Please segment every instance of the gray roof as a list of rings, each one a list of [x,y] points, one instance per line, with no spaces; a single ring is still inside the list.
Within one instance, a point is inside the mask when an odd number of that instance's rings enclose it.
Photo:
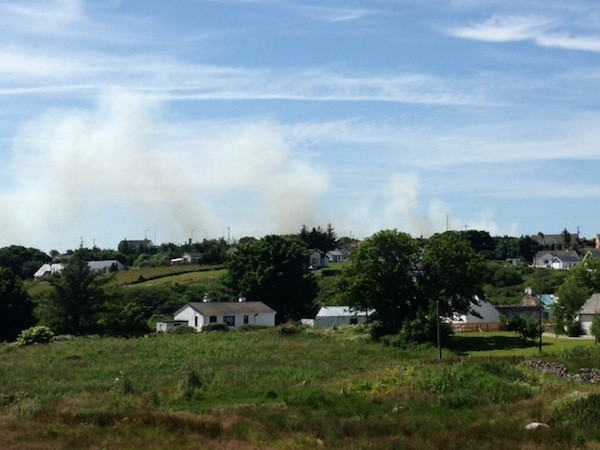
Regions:
[[[582,306],[579,310],[577,314],[588,314],[595,315],[600,314],[600,293],[594,293]]]
[[[191,307],[203,315],[218,315],[241,314],[274,313],[277,313],[261,301],[251,301],[249,302],[193,302],[189,303],[174,314],[177,314],[188,306]]]
[[[366,311],[353,308],[346,306],[324,306],[320,308],[320,309],[316,317],[343,317],[345,316],[354,317],[358,315],[364,315]],[[369,316],[375,312],[372,308],[366,312]]]

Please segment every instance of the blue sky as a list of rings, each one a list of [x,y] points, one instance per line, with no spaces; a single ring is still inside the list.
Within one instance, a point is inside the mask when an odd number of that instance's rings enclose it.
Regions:
[[[544,2],[457,0],[340,1],[224,0],[132,1],[120,0],[2,0],[0,12],[0,245],[21,244],[46,250],[75,248],[83,238],[84,245],[115,248],[120,239],[156,238],[159,243],[226,236],[237,237],[299,231],[300,227],[332,224],[339,235],[365,236],[390,227],[422,236],[445,230],[447,217],[451,229],[484,229],[495,235],[558,233],[565,228],[591,238],[600,232],[600,110],[600,9],[596,0],[549,0]]]

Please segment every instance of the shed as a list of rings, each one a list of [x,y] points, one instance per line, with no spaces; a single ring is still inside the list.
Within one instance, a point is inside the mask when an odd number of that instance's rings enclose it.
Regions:
[[[369,322],[369,317],[374,314],[375,310],[371,309],[363,311],[347,306],[322,306],[314,319],[314,327],[325,327],[357,325],[365,324]]]

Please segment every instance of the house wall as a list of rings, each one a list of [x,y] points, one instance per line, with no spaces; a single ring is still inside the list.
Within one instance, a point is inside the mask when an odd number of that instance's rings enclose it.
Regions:
[[[180,320],[187,321],[189,326],[194,328],[199,331],[202,329],[203,322],[203,318],[201,314],[197,313],[194,309],[188,306],[183,310],[178,313],[178,314],[174,316],[174,320]],[[195,317],[198,316],[198,327],[195,326]]]

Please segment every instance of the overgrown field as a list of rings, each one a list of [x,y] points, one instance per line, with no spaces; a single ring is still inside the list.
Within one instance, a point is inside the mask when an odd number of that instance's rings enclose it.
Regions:
[[[535,372],[524,366],[485,362],[445,366],[426,364],[420,361],[436,357],[436,350],[430,347],[403,349],[372,343],[361,329],[321,331],[285,328],[179,335],[167,335],[135,339],[81,338],[22,348],[0,346],[0,449],[64,448],[231,448],[463,448],[567,448],[600,445],[600,437],[591,424],[599,422],[600,387],[577,384]],[[572,353],[559,353],[553,358],[599,360],[599,345]],[[538,420],[548,424],[549,428],[525,430],[525,424]]]

